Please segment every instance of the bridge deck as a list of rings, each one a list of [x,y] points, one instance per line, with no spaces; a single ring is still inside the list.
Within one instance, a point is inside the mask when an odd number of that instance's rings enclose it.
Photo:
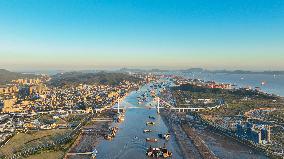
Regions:
[[[92,155],[94,153],[90,152],[82,152],[78,153],[67,153],[66,155],[70,156],[81,155]]]

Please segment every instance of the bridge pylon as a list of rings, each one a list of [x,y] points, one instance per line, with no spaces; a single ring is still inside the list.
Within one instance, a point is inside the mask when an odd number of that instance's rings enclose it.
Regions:
[[[120,107],[119,109],[120,105],[119,99],[120,100],[119,98],[118,100],[118,104],[117,105],[118,111],[117,111],[119,115],[120,113]]]
[[[158,96],[157,101],[157,112],[159,115],[160,111],[160,98]]]

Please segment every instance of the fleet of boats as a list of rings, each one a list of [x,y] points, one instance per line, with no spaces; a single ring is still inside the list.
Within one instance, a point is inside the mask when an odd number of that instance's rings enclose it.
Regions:
[[[107,140],[111,140],[115,137],[118,130],[118,127],[113,127],[109,129],[109,132],[103,137]]]
[[[150,146],[147,150],[146,155],[150,157],[154,157],[156,158],[160,157],[167,158],[172,156],[172,152],[171,152],[167,149],[165,145],[162,147],[157,148],[153,148]]]
[[[152,148],[151,144],[150,146],[147,150],[146,152],[146,156],[150,157],[159,158],[168,158],[172,156],[172,152],[171,152],[167,149],[165,143],[163,147],[160,147]],[[163,133],[159,134],[158,133],[158,137],[162,139],[165,139],[167,142],[170,138],[170,133],[161,134]],[[146,142],[158,142],[158,139],[154,138],[145,138]],[[152,132],[152,130],[146,129],[143,131],[144,133],[148,132]],[[152,124],[155,122],[146,122],[146,125],[151,123]],[[150,116],[149,117],[150,119]]]
[[[146,152],[146,156],[150,157],[161,158],[167,158],[172,156],[172,152],[171,152],[167,149],[165,143],[163,147],[154,147],[154,148],[150,145]],[[139,96],[137,98],[137,103],[140,104],[144,103],[149,101],[149,98],[155,98],[157,94],[156,95],[156,91],[158,91],[158,88],[162,88],[165,84],[152,84],[154,85],[150,85],[150,89],[143,93]],[[105,139],[108,140],[112,140],[115,136],[118,130],[118,128],[117,127],[113,127],[111,128],[110,128],[108,133],[105,135]],[[146,126],[154,126],[156,123],[154,121],[157,118],[154,116],[149,115],[148,118],[153,121],[149,121],[146,122]],[[164,133],[159,133],[161,134],[157,134],[157,137],[161,138],[159,139],[169,140],[170,138],[170,134],[168,133],[162,134]],[[115,117],[115,121],[119,122],[123,122],[125,117],[124,113],[120,113]],[[157,143],[159,140],[156,138],[147,137],[146,139],[145,137],[145,141],[151,143]],[[143,133],[150,133],[154,131],[150,129],[149,129],[145,129],[144,128]],[[136,137],[135,135],[134,139],[138,139],[137,135]],[[96,151],[95,155],[97,153]]]
[[[159,158],[167,158],[172,156],[172,152],[171,152],[167,149],[165,143],[163,147],[157,147],[153,148],[152,146],[149,147],[146,152],[146,156],[150,157]],[[156,91],[158,91],[158,87],[160,90],[161,88],[166,86],[167,85],[163,83],[161,84],[156,83],[152,85],[150,85],[150,88],[147,93],[148,95],[142,95],[143,98],[144,96],[146,97],[145,101],[149,97],[155,98],[157,96]],[[161,139],[168,140],[170,139],[170,135],[169,133],[161,134],[163,133],[159,134],[158,133],[158,137]],[[146,142],[155,142],[155,143],[159,141],[157,138],[152,138],[148,137],[144,140],[146,140]],[[154,126],[156,123],[153,121],[148,121],[147,123],[146,121],[146,126]],[[149,129],[147,129],[143,130],[144,133],[148,133],[153,132],[153,131]],[[149,115],[148,118],[152,120],[156,120],[155,116],[153,116]]]

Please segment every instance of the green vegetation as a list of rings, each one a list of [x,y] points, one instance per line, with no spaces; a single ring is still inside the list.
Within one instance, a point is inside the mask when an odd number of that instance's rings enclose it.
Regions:
[[[59,159],[63,158],[65,153],[62,151],[45,151],[47,152],[42,152],[38,154],[37,154],[27,157],[27,159]]]
[[[218,89],[214,89],[187,84],[177,87],[173,88],[173,94],[177,101],[177,105],[184,104],[186,99],[196,99],[201,98],[206,99],[204,98],[213,99],[224,99],[226,106],[219,109],[214,110],[207,112],[202,112],[205,114],[225,116],[243,115],[246,112],[253,109],[265,107],[276,108],[282,108],[284,104],[281,104],[283,99],[265,94],[258,93],[257,91],[241,89],[234,90]],[[277,102],[273,102],[274,99]]]
[[[269,119],[272,120],[276,121],[278,123],[284,123],[284,109],[280,110],[276,110],[270,113],[269,115]]]
[[[30,147],[32,147],[38,144],[45,143],[49,143],[47,142],[53,141],[60,138],[60,137],[68,132],[70,132],[70,130],[66,129],[54,129],[52,130],[36,131],[28,133],[19,133],[12,137],[10,141],[2,147],[0,149],[0,155],[2,156],[6,156],[10,157],[15,153],[21,150],[26,149]]]
[[[142,80],[139,78],[134,77],[130,75],[122,73],[110,73],[102,72],[94,73],[74,72],[68,72],[66,73],[58,74],[54,75],[49,83],[52,86],[60,87],[77,84],[94,84],[113,85],[118,85],[119,83],[125,81],[123,80],[138,82]]]
[[[268,95],[254,90],[238,89],[234,89],[230,90],[226,89],[214,88],[213,89],[200,86],[198,86],[191,84],[186,84],[176,87],[174,87],[173,90],[188,91],[195,93],[206,94],[210,96],[216,96],[214,95],[223,96],[230,96],[236,99],[245,98],[264,99],[269,99],[271,100],[279,98],[277,97]]]

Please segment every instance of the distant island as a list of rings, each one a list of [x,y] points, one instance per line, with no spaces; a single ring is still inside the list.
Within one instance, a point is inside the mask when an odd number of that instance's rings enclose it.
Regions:
[[[240,70],[209,70],[201,68],[189,68],[191,69],[181,70],[176,70],[184,73],[204,72],[205,73],[218,73],[235,74],[262,74],[279,75],[284,74],[284,71],[256,71]]]
[[[238,70],[230,71],[226,70],[222,70],[210,71],[206,70],[207,72],[212,73],[220,73],[235,74],[264,74],[275,75],[279,75],[284,74],[284,71],[252,71]]]
[[[160,72],[162,73],[167,72],[174,72],[191,73],[201,73],[199,72],[208,73],[218,73],[235,74],[263,74],[276,75],[280,75],[284,74],[284,71],[257,71],[239,70],[209,70],[201,68],[197,68],[181,69],[172,70],[158,69],[135,69],[127,68],[123,68],[118,71],[125,72],[149,72],[147,73]]]
[[[106,84],[111,84],[109,85],[117,84],[123,80],[130,80],[135,81],[140,80],[128,74],[128,72],[151,73],[163,73],[170,72],[193,73],[214,73],[237,74],[256,74],[279,75],[284,75],[284,71],[258,71],[236,70],[209,70],[201,68],[192,68],[180,70],[176,70],[154,69],[139,69],[123,68],[113,72],[108,72],[92,70],[77,71],[60,73],[51,76],[52,80],[50,82],[51,85],[57,86],[61,85],[66,85],[78,82],[89,84],[95,83]],[[39,75],[31,73],[12,72],[5,69],[0,69],[0,85],[4,85],[10,83],[12,80],[29,78],[27,79],[35,78],[39,77]]]

